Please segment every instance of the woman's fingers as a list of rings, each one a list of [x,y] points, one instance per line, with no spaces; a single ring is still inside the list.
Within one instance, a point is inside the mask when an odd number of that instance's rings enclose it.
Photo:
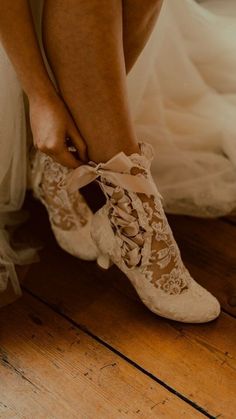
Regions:
[[[78,159],[85,163],[89,162],[88,161],[87,151],[87,147],[85,141],[84,141],[76,127],[72,124],[71,125],[68,129],[68,136],[71,140],[72,144],[75,148],[77,152]]]
[[[65,148],[60,151],[60,152],[52,154],[51,155],[52,159],[53,157],[55,161],[69,168],[74,169],[81,165],[82,164],[71,152],[66,149],[68,148]]]
[[[67,146],[66,145],[66,135],[64,134],[60,134],[60,139],[56,135],[53,139],[51,136],[50,140],[42,142],[42,144],[40,141],[36,142],[36,147],[42,152],[49,155],[51,157],[57,162],[69,168],[73,169],[78,167],[81,164],[74,154],[69,151]]]
[[[44,153],[49,155],[57,162],[69,168],[73,169],[88,161],[87,156],[87,149],[86,144],[82,138],[73,120],[68,113],[64,105],[60,102],[59,102],[45,110],[45,108],[34,108],[34,102],[31,106],[31,117],[32,119],[31,124],[33,132],[34,142],[37,149]],[[43,116],[43,111],[47,116],[47,121]]]

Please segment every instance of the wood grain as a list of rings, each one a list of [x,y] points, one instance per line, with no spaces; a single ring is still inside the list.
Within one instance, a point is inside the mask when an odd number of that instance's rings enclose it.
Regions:
[[[212,416],[232,419],[235,415],[236,403],[235,383],[236,373],[236,324],[234,318],[221,312],[220,319],[205,325],[186,325],[166,320],[156,316],[145,308],[143,304],[133,297],[133,292],[126,292],[130,289],[126,279],[126,286],[121,287],[125,279],[116,269],[106,272],[99,271],[94,264],[80,261],[68,256],[58,249],[52,251],[45,251],[40,266],[33,266],[28,274],[25,286],[50,304],[59,312],[63,313],[81,325],[84,330],[88,330],[148,372],[202,408]],[[117,287],[116,278],[122,278]],[[205,267],[199,263],[202,272]],[[220,278],[216,276],[215,282]]]
[[[32,297],[26,295],[14,305],[1,309],[0,322],[1,335],[0,340],[0,419],[15,418],[59,419],[66,418],[86,419],[123,418],[172,418],[198,418],[203,416],[199,412],[180,399],[91,337]]]

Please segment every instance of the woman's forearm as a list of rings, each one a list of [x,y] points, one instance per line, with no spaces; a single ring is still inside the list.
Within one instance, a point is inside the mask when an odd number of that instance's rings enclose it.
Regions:
[[[23,89],[29,98],[47,96],[55,94],[55,88],[48,75],[42,56],[35,31],[32,17],[30,7],[27,0],[0,0],[0,40],[5,50],[15,69]]]

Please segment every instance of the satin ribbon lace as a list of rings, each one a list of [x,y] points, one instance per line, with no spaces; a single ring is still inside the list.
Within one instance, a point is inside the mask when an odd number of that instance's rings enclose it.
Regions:
[[[128,157],[122,151],[106,163],[95,164],[91,162],[74,170],[68,177],[68,189],[72,192],[96,179],[99,183],[107,198],[107,215],[110,221],[117,243],[116,252],[109,255],[114,262],[124,271],[138,269],[153,286],[168,294],[180,294],[188,289],[189,273],[182,262],[179,250],[165,215],[162,204],[162,197],[158,191],[150,173],[150,164],[151,158],[144,155],[134,154]]]

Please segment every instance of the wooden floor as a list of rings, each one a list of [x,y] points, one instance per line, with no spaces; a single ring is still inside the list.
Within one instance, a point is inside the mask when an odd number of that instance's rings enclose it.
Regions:
[[[0,418],[59,419],[166,418],[236,418],[236,224],[234,219],[209,220],[186,217],[168,216],[182,252],[183,258],[196,280],[218,297],[222,305],[222,313],[216,321],[203,325],[187,325],[163,319],[150,312],[139,300],[134,290],[124,276],[114,267],[106,273],[98,269],[94,263],[81,261],[69,256],[58,248],[50,235],[41,256],[41,262],[30,267],[24,281],[24,295],[17,303],[0,310]]]

